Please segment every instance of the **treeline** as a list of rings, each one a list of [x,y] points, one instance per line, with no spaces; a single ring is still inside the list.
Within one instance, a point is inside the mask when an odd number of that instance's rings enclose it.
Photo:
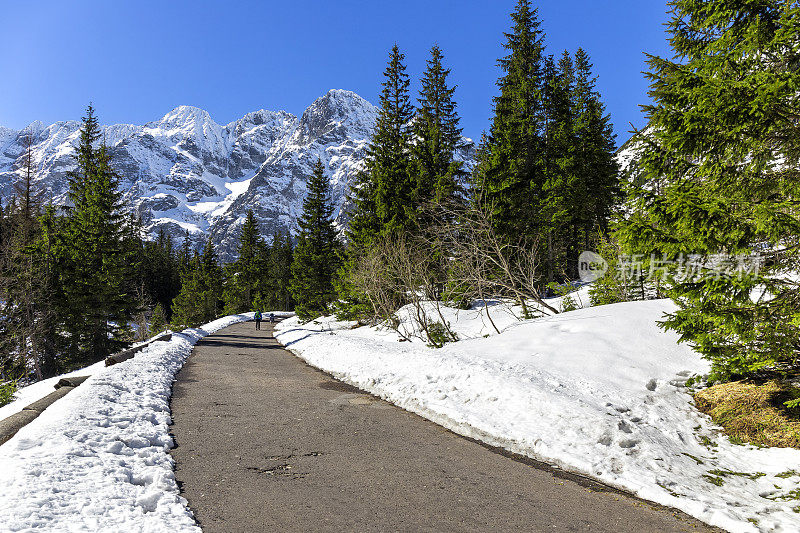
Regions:
[[[196,251],[187,236],[178,247],[163,231],[152,241],[145,239],[137,221],[126,216],[108,148],[100,140],[100,130],[91,107],[87,111],[76,152],[77,170],[70,174],[68,209],[45,205],[35,187],[35,170],[30,152],[14,197],[0,217],[2,272],[0,334],[3,355],[0,379],[39,379],[98,360],[132,341],[168,328],[196,327],[221,315],[256,310],[295,310],[304,321],[335,311],[341,318],[396,324],[396,310],[411,304],[418,333],[436,347],[455,338],[445,320],[425,303],[446,301],[460,305],[496,297],[514,299],[529,315],[541,309],[557,312],[542,299],[552,286],[574,280],[578,251],[592,247],[608,229],[609,218],[620,199],[618,172],[613,157],[614,137],[585,51],[574,54],[547,55],[537,13],[528,0],[519,0],[504,45],[508,54],[498,61],[502,70],[491,129],[482,136],[474,167],[467,167],[462,159],[472,148],[464,143],[450,72],[441,49],[434,45],[421,77],[419,93],[413,99],[403,53],[394,45],[384,74],[378,118],[363,167],[351,187],[352,208],[347,228],[335,228],[330,184],[321,160],[312,168],[297,237],[279,233],[266,243],[251,211],[243,223],[236,262],[222,266],[210,240]]]
[[[32,140],[28,139],[23,169],[18,173],[14,195],[0,218],[2,284],[1,291],[0,341],[2,345],[2,377],[40,379],[87,362],[95,361],[125,345],[132,336],[131,326],[140,307],[138,289],[142,274],[140,249],[142,244],[134,221],[126,219],[117,185],[118,177],[112,168],[108,148],[100,141],[101,133],[91,105],[84,120],[76,153],[76,169],[68,174],[70,207],[58,211],[54,205],[45,205],[35,182],[36,175],[31,146]]]
[[[76,169],[69,173],[69,206],[57,206],[45,202],[44,193],[38,186],[31,138],[26,138],[26,149],[14,186],[13,196],[0,211],[0,382],[38,380],[95,362],[137,340],[142,340],[170,326],[177,329],[198,326],[225,313],[238,313],[259,308],[288,311],[295,306],[289,288],[294,247],[288,234],[277,233],[269,245],[260,237],[252,211],[246,217],[237,261],[222,267],[209,238],[201,252],[193,250],[188,233],[179,249],[162,230],[154,241],[146,239],[138,221],[127,214],[131,211],[123,202],[108,147],[101,140],[101,132],[93,107],[88,107],[75,151]]]
[[[463,141],[454,93],[440,47],[434,47],[420,80],[420,92],[413,104],[404,56],[396,46],[391,50],[380,99],[380,113],[365,164],[352,189],[353,205],[334,304],[339,317],[367,321],[392,319],[397,308],[414,303],[419,328],[427,338],[446,338],[451,334],[442,319],[424,314],[422,300],[445,300],[465,304],[477,298],[512,297],[529,313],[527,302],[532,299],[549,308],[542,298],[553,286],[576,278],[579,252],[593,247],[608,229],[609,218],[622,197],[618,169],[614,159],[614,134],[596,86],[590,59],[581,48],[574,56],[565,51],[557,57],[547,54],[537,12],[527,0],[520,0],[512,16],[513,24],[504,44],[508,54],[498,61],[504,75],[497,82],[500,94],[494,100],[495,115],[490,130],[484,135],[477,150],[477,163],[473,169],[466,168],[458,155]]]

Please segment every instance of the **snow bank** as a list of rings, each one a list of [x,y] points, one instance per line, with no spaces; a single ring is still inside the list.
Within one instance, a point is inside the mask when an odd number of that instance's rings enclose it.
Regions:
[[[58,381],[63,378],[81,376],[91,376],[102,371],[105,367],[105,362],[101,361],[90,366],[74,371],[40,381],[20,388],[16,391],[13,401],[0,408],[0,421],[12,415],[21,411],[27,406],[55,391],[55,386]]]
[[[49,531],[200,531],[178,489],[173,472],[173,461],[167,451],[174,445],[169,432],[170,421],[169,400],[174,377],[199,339],[229,325],[251,319],[253,313],[222,318],[197,329],[190,329],[174,334],[171,341],[153,343],[131,360],[109,367],[91,368],[93,376],[45,411],[0,448],[0,531],[43,529]]]
[[[800,527],[798,492],[800,485],[800,450],[760,448],[732,445],[707,418],[693,407],[691,395],[683,385],[689,375],[707,373],[708,365],[689,346],[677,344],[677,335],[661,331],[655,322],[674,308],[670,301],[660,300],[594,307],[525,322],[514,322],[498,312],[504,330],[496,336],[481,310],[464,311],[446,310],[448,320],[463,340],[434,351],[420,342],[398,342],[398,334],[335,321],[332,317],[304,325],[291,318],[278,326],[277,340],[311,364],[347,382],[457,432],[598,479],[652,501],[677,508],[708,523],[734,531],[797,531]]]

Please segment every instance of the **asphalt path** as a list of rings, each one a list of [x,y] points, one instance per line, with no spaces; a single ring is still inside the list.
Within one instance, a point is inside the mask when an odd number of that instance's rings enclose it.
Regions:
[[[174,423],[176,474],[183,494],[205,532],[392,531],[661,532],[712,531],[707,526],[671,509],[655,506],[595,483],[489,447],[457,435],[437,425],[336,380],[304,363],[275,342],[268,322],[257,332],[253,323],[239,323],[200,340],[176,380],[171,404]]]

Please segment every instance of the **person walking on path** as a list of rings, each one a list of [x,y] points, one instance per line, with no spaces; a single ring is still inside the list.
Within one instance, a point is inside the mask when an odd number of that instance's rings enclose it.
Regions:
[[[275,315],[274,313],[270,313],[269,318],[271,324],[274,324],[275,322]]]
[[[255,324],[255,328],[256,330],[260,330],[261,328],[262,314],[260,310],[257,310],[254,315]]]

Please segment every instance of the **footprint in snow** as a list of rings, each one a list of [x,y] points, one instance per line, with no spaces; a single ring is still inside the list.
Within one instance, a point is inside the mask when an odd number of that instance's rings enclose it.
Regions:
[[[620,421],[618,424],[618,429],[624,433],[628,434],[632,434],[632,430],[630,426],[624,421]]]

